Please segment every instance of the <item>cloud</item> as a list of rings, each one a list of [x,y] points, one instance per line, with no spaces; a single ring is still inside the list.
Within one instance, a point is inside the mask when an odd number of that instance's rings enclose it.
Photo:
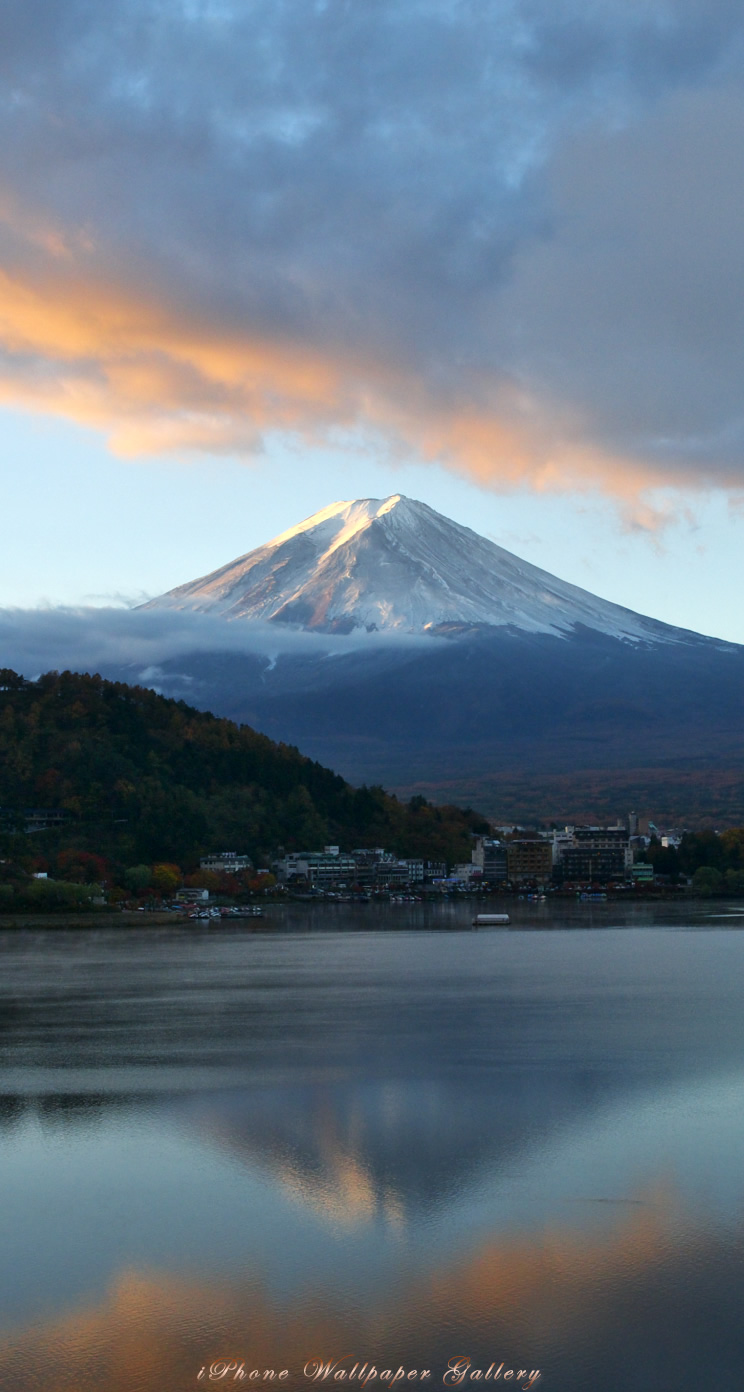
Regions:
[[[26,610],[0,608],[0,664],[31,678],[49,670],[108,672],[126,667],[136,668],[130,680],[157,687],[162,664],[182,656],[204,653],[239,653],[251,655],[274,665],[283,654],[305,655],[313,659],[330,658],[353,651],[417,646],[431,642],[424,636],[356,631],[350,635],[318,635],[283,625],[255,622],[230,623],[210,616],[167,610],[128,610],[120,608],[77,608],[51,607]],[[170,671],[167,679],[171,685],[178,676]],[[184,675],[179,679],[186,685],[193,679]]]
[[[194,450],[252,455],[277,429],[314,442],[361,430],[389,452],[439,461],[489,487],[604,488],[632,504],[647,486],[719,484],[736,491],[744,480],[744,419],[736,401],[743,366],[738,264],[742,203],[736,175],[744,143],[744,96],[740,76],[744,16],[732,0],[610,0],[606,3],[437,0],[384,0],[370,8],[329,0],[312,5],[196,0],[125,0],[113,10],[82,0],[8,0],[0,23],[0,401],[60,414],[106,431],[113,449],[123,454]]]
[[[744,412],[741,399],[744,333],[744,312],[740,292],[740,232],[744,216],[744,191],[733,173],[744,147],[744,92],[730,88],[677,94],[664,100],[642,125],[600,137],[593,132],[559,151],[551,171],[556,222],[552,234],[524,249],[499,306],[513,325],[512,353],[523,365],[541,402],[573,403],[586,440],[643,462],[650,474],[684,484],[707,474],[735,488],[744,482]]]

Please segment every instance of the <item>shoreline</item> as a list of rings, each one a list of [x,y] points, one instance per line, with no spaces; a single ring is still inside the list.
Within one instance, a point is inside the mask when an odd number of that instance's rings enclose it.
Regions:
[[[216,920],[194,920],[187,915],[165,910],[118,910],[97,909],[86,912],[41,913],[33,911],[0,914],[0,931],[53,930],[147,929],[174,926],[198,929],[231,927],[237,929],[249,927],[254,931],[272,925],[272,913],[256,918],[249,915]],[[664,904],[689,904],[691,908],[706,905],[713,909],[718,904],[744,903],[735,896],[704,896],[688,893],[680,894],[608,895],[605,900],[581,900],[575,895],[552,895],[540,904],[519,900],[516,895],[471,896],[437,899],[432,897],[418,902],[416,908],[440,907],[445,904],[456,904],[469,911],[475,911],[479,905],[497,904],[499,911],[514,913],[518,909],[557,907],[596,910],[606,906],[647,907]],[[347,910],[351,907],[365,909],[367,905],[352,905],[344,901],[315,899],[307,900],[285,898],[267,901],[265,908],[294,908],[336,910]],[[382,901],[373,908],[388,908],[393,919],[402,905]]]

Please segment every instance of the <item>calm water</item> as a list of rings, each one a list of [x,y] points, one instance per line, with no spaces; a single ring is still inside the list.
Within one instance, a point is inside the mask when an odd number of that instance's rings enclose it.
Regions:
[[[440,1386],[450,1359],[470,1358],[469,1372],[500,1373],[498,1386],[532,1384],[549,1392],[684,1392],[744,1385],[744,915],[726,907],[627,911],[608,905],[517,907],[525,931],[467,931],[473,909],[467,906],[275,910],[265,929],[24,932],[0,935],[3,969],[0,985],[0,1386],[19,1392],[176,1392],[201,1386],[249,1386],[251,1370],[289,1371],[284,1387],[311,1387],[303,1368],[312,1358],[431,1374],[428,1383],[405,1378],[411,1386]],[[246,1379],[208,1377],[217,1362],[244,1364]]]

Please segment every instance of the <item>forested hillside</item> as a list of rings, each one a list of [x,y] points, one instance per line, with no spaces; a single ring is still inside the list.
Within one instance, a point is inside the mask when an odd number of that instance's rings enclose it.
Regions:
[[[478,815],[452,807],[433,807],[420,797],[402,804],[378,787],[356,789],[291,746],[276,743],[248,727],[197,710],[143,688],[72,673],[49,673],[30,683],[10,670],[0,670],[0,801],[3,841],[18,850],[24,813],[29,808],[63,809],[69,815],[59,828],[23,837],[23,843],[56,855],[73,850],[95,853],[121,866],[170,860],[185,868],[196,866],[200,855],[224,848],[246,851],[259,863],[280,845],[291,851],[338,843],[342,848],[382,845],[400,854],[452,861],[469,858],[471,830],[487,830]]]

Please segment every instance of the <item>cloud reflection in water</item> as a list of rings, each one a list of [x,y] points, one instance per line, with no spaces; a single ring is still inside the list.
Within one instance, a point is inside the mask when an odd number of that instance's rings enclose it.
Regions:
[[[254,1366],[301,1368],[308,1357],[344,1354],[440,1368],[455,1354],[540,1366],[551,1392],[655,1388],[686,1392],[709,1386],[713,1349],[716,1385],[735,1384],[743,1354],[737,1296],[744,1271],[744,1126],[740,989],[744,942],[738,934],[568,933],[484,936],[397,934],[178,937],[170,934],[31,936],[6,941],[3,1061],[14,1084],[0,1110],[3,1207],[0,1213],[10,1314],[0,1346],[0,1382],[17,1392],[181,1392],[211,1358],[243,1357]]]

